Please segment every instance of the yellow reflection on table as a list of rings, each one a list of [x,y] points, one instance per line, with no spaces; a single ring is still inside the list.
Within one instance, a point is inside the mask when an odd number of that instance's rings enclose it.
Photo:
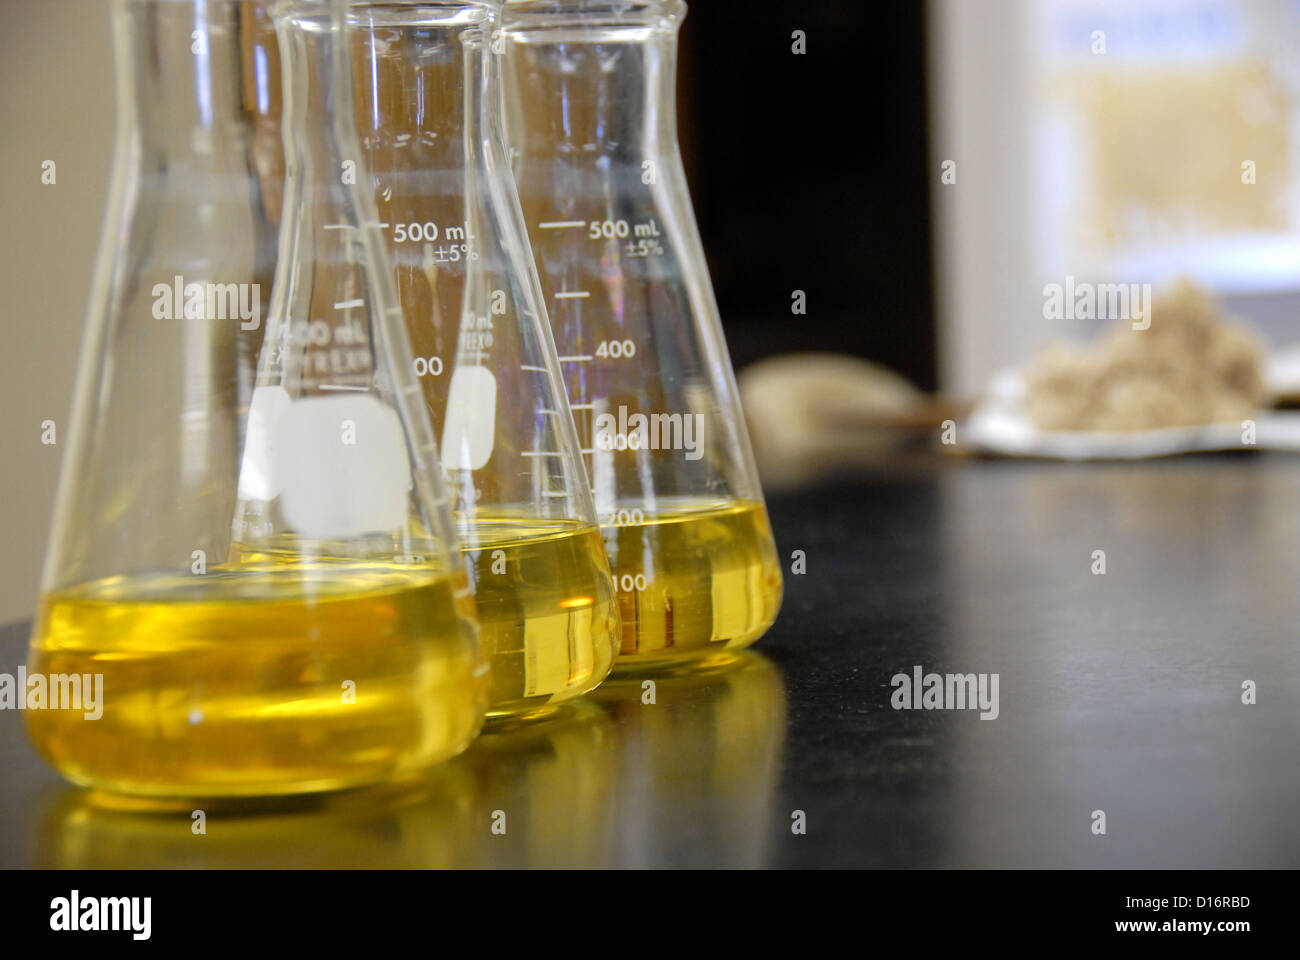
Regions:
[[[502,720],[490,725],[469,750],[415,782],[291,800],[233,801],[168,809],[67,787],[48,798],[33,837],[30,865],[43,868],[414,868],[632,866],[680,862],[740,866],[761,863],[775,823],[772,806],[784,739],[786,700],[779,670],[762,656],[746,651],[725,662],[607,683],[593,694],[562,706],[543,719]]]

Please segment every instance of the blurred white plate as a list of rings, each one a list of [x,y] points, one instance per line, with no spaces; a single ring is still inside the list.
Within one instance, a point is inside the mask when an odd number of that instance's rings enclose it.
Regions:
[[[1070,460],[1137,459],[1207,451],[1254,449],[1300,451],[1300,411],[1260,411],[1255,417],[1255,445],[1243,444],[1244,427],[1240,422],[1128,432],[1048,431],[1035,428],[1024,406],[1025,382],[1019,370],[1008,370],[996,375],[987,394],[972,411],[966,422],[958,428],[959,448],[971,443],[985,453]]]
[[[1274,397],[1300,398],[1300,344],[1282,348],[1275,348],[1271,350],[1264,366],[1264,377],[1268,390]]]

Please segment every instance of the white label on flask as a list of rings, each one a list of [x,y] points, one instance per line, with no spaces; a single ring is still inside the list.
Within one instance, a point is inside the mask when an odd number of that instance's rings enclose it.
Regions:
[[[494,375],[488,368],[477,366],[457,366],[451,378],[441,449],[442,464],[447,471],[476,470],[484,466],[491,457],[494,444],[497,388]]]
[[[352,395],[301,398],[291,404],[281,423],[276,461],[282,483],[281,512],[291,528],[304,536],[314,538],[340,538],[399,529],[408,519],[408,491],[411,487],[410,462],[397,412],[370,395]]]
[[[244,449],[238,484],[238,497],[246,501],[269,501],[278,496],[281,490],[281,484],[275,468],[274,455],[277,435],[284,415],[291,403],[288,392],[281,386],[262,386],[254,389],[250,403]]]

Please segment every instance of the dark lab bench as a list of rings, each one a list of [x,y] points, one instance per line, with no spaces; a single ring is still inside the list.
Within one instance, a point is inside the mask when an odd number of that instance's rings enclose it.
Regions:
[[[147,815],[106,807],[60,781],[28,747],[18,711],[0,711],[0,866],[52,867],[637,865],[654,866],[994,866],[1297,867],[1300,850],[1300,458],[1246,453],[1140,463],[1080,465],[964,459],[916,460],[768,502],[788,576],[778,625],[737,668],[659,679],[655,705],[643,705],[638,684],[610,685],[562,718],[490,734],[413,790],[372,792],[304,804],[301,809],[211,814],[203,838],[192,836],[189,815]],[[974,710],[894,710],[892,676],[923,672],[999,675],[998,717],[985,720]],[[0,630],[0,671],[12,673],[25,658],[26,624]],[[496,810],[506,812],[506,835],[490,833]],[[804,551],[806,573],[790,574],[795,550]],[[1241,703],[1245,681],[1255,682],[1256,704]],[[1106,835],[1092,833],[1098,809],[1106,814]],[[791,831],[799,810],[807,832]],[[1093,573],[1102,550],[1107,572]]]

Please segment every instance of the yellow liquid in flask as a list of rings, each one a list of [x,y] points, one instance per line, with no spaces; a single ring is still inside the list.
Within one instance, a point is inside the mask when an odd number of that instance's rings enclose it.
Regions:
[[[610,672],[619,642],[618,610],[599,528],[575,523],[520,518],[474,519],[474,546],[463,551],[475,585],[475,597],[483,648],[491,664],[492,692],[489,717],[540,712],[595,688]]]
[[[760,503],[741,501],[714,503],[685,500],[663,503],[656,513],[619,509],[618,522],[602,528],[618,594],[622,623],[622,639],[616,670],[661,666],[690,659],[712,659],[715,655],[749,646],[774,623],[782,595],[782,578],[765,507]]]
[[[239,797],[280,795],[339,789],[404,777],[463,750],[480,728],[487,700],[487,673],[474,636],[464,575],[448,576],[398,564],[319,563],[213,569],[204,575],[165,574],[110,578],[43,596],[32,642],[28,673],[103,675],[102,717],[88,720],[81,710],[28,710],[26,716],[30,737],[55,768],[75,783],[121,793],[159,797]]]

